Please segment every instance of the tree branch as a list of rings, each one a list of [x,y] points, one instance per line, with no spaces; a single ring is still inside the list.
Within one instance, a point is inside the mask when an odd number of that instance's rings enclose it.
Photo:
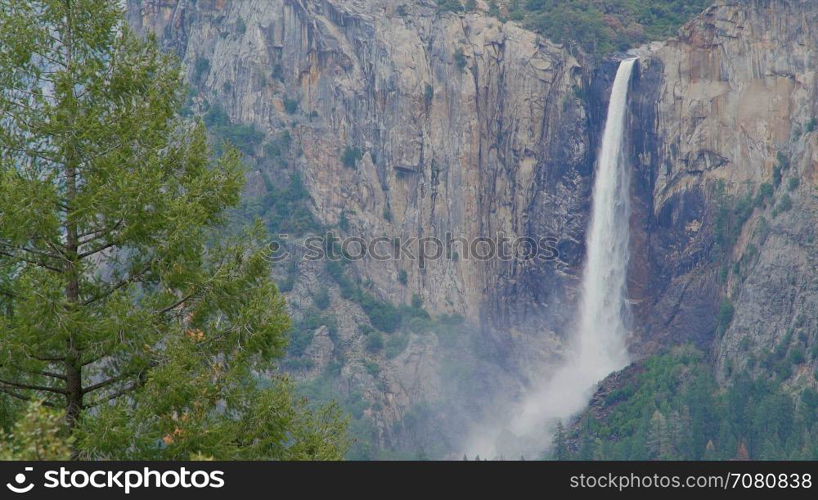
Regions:
[[[4,256],[21,261],[59,273],[64,271],[61,269],[36,260],[29,259],[4,251],[0,251],[0,256]]]
[[[50,362],[61,362],[65,361],[65,357],[37,357],[39,356],[29,354],[32,358],[39,361]]]
[[[137,376],[139,372],[129,372],[108,379],[93,385],[87,387],[83,389],[83,395],[91,392],[105,387],[133,376]]]
[[[20,400],[27,401],[31,401],[31,398],[2,387],[0,387],[0,392],[8,395]],[[42,401],[42,405],[51,408],[57,408],[57,405],[46,401]]]
[[[119,242],[114,240],[107,243],[101,246],[85,252],[78,254],[78,258],[81,259],[88,257],[101,252],[109,248],[116,246],[120,244]]]
[[[181,305],[195,296],[197,294],[194,292],[185,296],[181,299],[174,303],[169,306],[157,311],[157,314],[163,314],[168,312],[172,310]]]
[[[93,230],[87,231],[83,233],[78,234],[78,238],[81,238],[80,244],[81,246],[92,242],[97,239],[99,234],[108,234],[118,229],[123,223],[123,219],[119,219],[116,223],[109,227]],[[93,237],[83,240],[82,239],[90,236],[94,236]]]
[[[110,295],[119,289],[129,284],[134,282],[141,277],[148,271],[153,263],[153,259],[147,263],[145,267],[139,271],[132,274],[126,278],[120,281],[105,291],[83,302],[83,305],[89,305],[101,299]]]
[[[86,405],[85,404],[85,408],[90,408],[98,405],[102,403],[110,401],[124,395],[133,390],[137,388],[139,385],[136,381],[128,386],[122,389]]]
[[[65,376],[61,374],[52,372],[45,370],[42,371],[38,370],[27,369],[16,365],[11,365],[7,367],[9,368],[27,373],[34,375],[38,375],[61,380],[66,380]]]
[[[60,389],[52,387],[25,384],[13,382],[8,381],[0,379],[0,384],[4,384],[13,387],[32,390],[43,391],[66,395],[67,391]]]

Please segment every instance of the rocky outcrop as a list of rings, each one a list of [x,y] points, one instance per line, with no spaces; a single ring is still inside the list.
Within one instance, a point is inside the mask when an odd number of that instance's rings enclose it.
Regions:
[[[632,158],[639,174],[634,189],[641,208],[634,222],[641,236],[635,239],[638,266],[631,274],[638,344],[645,353],[670,343],[692,341],[711,348],[723,378],[744,367],[758,372],[765,357],[783,343],[783,351],[807,350],[814,345],[818,318],[815,257],[816,95],[817,10],[811,1],[780,1],[720,2],[684,27],[677,38],[642,49],[641,77],[635,82]],[[792,381],[812,385],[816,359],[801,358]]]

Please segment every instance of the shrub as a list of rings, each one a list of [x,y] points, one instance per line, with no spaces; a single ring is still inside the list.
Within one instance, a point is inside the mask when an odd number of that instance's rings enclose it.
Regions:
[[[466,69],[467,64],[467,59],[464,52],[462,48],[458,48],[454,54],[454,59],[455,63],[461,71]]]
[[[362,150],[356,147],[347,146],[344,151],[341,157],[341,161],[344,166],[348,168],[355,168],[358,162],[362,159],[363,155]]]
[[[376,377],[380,374],[381,370],[380,365],[373,361],[369,360],[364,360],[364,365],[367,371],[372,377]]]
[[[784,153],[782,151],[778,151],[776,155],[776,158],[779,166],[784,170],[788,169],[790,165],[790,160],[788,156]]]
[[[805,128],[807,132],[813,132],[816,128],[817,125],[818,127],[818,119],[814,118],[812,118],[806,123]]]
[[[734,314],[734,307],[732,303],[728,298],[724,298],[720,306],[717,317],[717,333],[720,335],[726,331],[732,321]]]
[[[774,217],[778,215],[791,209],[792,207],[792,201],[789,195],[785,194],[781,199],[777,206],[773,210],[772,214]]]
[[[283,101],[284,107],[286,112],[291,115],[296,113],[298,110],[299,104],[298,100],[294,99],[287,98],[285,97]]]
[[[759,197],[754,197],[752,190],[740,199],[736,200],[725,192],[725,188],[723,182],[719,182],[715,187],[715,196],[718,201],[718,206],[715,220],[714,229],[716,240],[720,247],[725,250],[732,248],[739,236],[744,225],[751,215],[755,207],[759,202]]]
[[[217,104],[210,107],[206,114],[204,116],[204,123],[210,128],[220,127],[230,125],[230,120],[224,108],[220,105]]]
[[[321,225],[316,221],[308,207],[310,196],[300,176],[294,173],[290,177],[290,183],[284,189],[276,189],[270,181],[268,191],[264,198],[264,215],[269,231],[274,234],[280,233],[301,234],[312,231],[316,232],[321,230]]]
[[[401,316],[397,308],[393,305],[387,302],[379,300],[367,293],[360,293],[360,305],[369,318],[372,325],[376,328],[388,333],[396,331],[399,327],[401,323]]]
[[[790,354],[789,359],[791,364],[795,365],[799,365],[804,363],[806,356],[803,348],[799,346],[799,347],[794,348]]]
[[[278,136],[267,143],[264,147],[264,153],[267,158],[273,160],[279,160],[289,150],[291,142],[291,137],[288,131],[284,130]]]
[[[321,310],[325,310],[329,307],[330,303],[330,296],[328,291],[325,287],[313,297],[313,302],[316,307]]]
[[[401,354],[407,348],[409,341],[409,337],[405,334],[391,336],[386,342],[385,351],[387,358],[392,359]]]
[[[349,224],[349,220],[346,211],[342,211],[339,218],[339,228],[343,231],[349,231],[350,226]]]
[[[284,80],[284,76],[283,67],[279,64],[277,64],[273,66],[272,75],[273,79],[283,82]]]
[[[374,353],[379,352],[384,348],[384,342],[383,335],[379,332],[374,332],[369,334],[366,338],[366,349],[370,352]]]
[[[773,197],[774,191],[773,186],[769,183],[764,183],[760,185],[758,195],[756,199],[756,205],[760,205],[767,199]]]
[[[408,274],[406,270],[401,269],[398,274],[398,278],[399,282],[403,285],[407,285],[408,281]]]
[[[315,329],[311,323],[306,320],[293,328],[290,335],[289,352],[292,356],[302,356],[306,350],[306,349],[313,341]]]
[[[194,66],[193,80],[198,83],[200,83],[204,75],[209,72],[210,68],[210,62],[208,58],[202,57],[197,57],[195,61]]]
[[[499,18],[500,16],[500,12],[499,7],[496,1],[497,0],[490,0],[488,4],[488,15],[492,17]]]
[[[261,142],[265,136],[264,132],[258,129],[255,125],[249,124],[234,124],[229,118],[224,108],[217,104],[212,106],[204,116],[204,122],[208,127],[210,132],[218,139],[216,147],[217,152],[221,151],[221,142],[227,141],[235,146],[245,153],[249,155],[253,154],[255,149]]]
[[[788,182],[788,189],[789,191],[793,191],[799,187],[800,183],[800,179],[797,177],[791,177]]]
[[[443,12],[459,12],[463,10],[463,7],[459,0],[437,0],[438,9]]]

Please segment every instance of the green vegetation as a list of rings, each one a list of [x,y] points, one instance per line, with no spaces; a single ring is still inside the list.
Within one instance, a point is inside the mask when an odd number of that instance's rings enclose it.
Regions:
[[[348,232],[350,228],[349,218],[346,210],[342,210],[341,215],[340,213],[338,227],[341,231]]]
[[[279,290],[286,293],[292,291],[298,274],[299,269],[298,264],[298,260],[294,258],[290,258],[287,264],[285,278],[278,282]]]
[[[772,216],[775,217],[784,212],[789,211],[793,207],[791,198],[788,194],[784,194],[779,202],[775,207],[772,212]]]
[[[386,301],[382,301],[366,291],[346,276],[343,264],[339,261],[329,261],[326,265],[327,272],[338,284],[343,298],[357,302],[367,315],[373,327],[386,333],[396,332],[402,325],[410,325],[410,321],[417,318],[429,320],[429,314],[422,307],[422,302],[419,297],[413,298],[412,305],[398,307]]]
[[[454,54],[454,59],[455,63],[462,72],[467,66],[468,62],[464,52],[462,48],[457,48]]]
[[[316,294],[313,298],[314,305],[321,310],[324,310],[328,308],[330,304],[330,298],[328,290],[325,287],[318,292]]]
[[[712,0],[509,0],[507,14],[510,19],[518,21],[557,42],[577,44],[590,54],[602,55],[618,50],[624,50],[647,41],[664,39],[674,35],[679,27],[711,4]],[[490,4],[490,12],[501,12],[495,5]]]
[[[301,235],[311,232],[319,232],[322,228],[309,209],[310,195],[300,176],[294,173],[289,176],[289,183],[281,187],[276,186],[266,173],[262,173],[267,192],[258,198],[244,200],[241,212],[246,219],[253,220],[260,218],[264,221],[270,233],[279,234]]]
[[[288,98],[284,97],[283,104],[286,112],[291,115],[296,114],[299,108],[299,104],[298,100]]]
[[[253,124],[236,124],[232,123],[223,107],[219,103],[211,106],[204,116],[204,121],[208,128],[208,130],[216,139],[215,150],[217,155],[223,153],[225,148],[224,144],[225,142],[238,148],[245,154],[252,155],[265,136],[264,132],[258,129]]]
[[[284,72],[283,68],[281,64],[275,64],[272,71],[271,75],[273,79],[283,83],[284,81]]]
[[[424,100],[427,106],[431,105],[432,102],[434,97],[434,89],[432,85],[428,84],[426,84],[424,88]]]
[[[400,269],[398,275],[398,281],[404,286],[408,284],[408,274],[406,270]]]
[[[204,76],[209,72],[210,68],[210,62],[208,58],[202,57],[197,57],[194,63],[193,76],[192,80],[196,83],[201,83]]]
[[[243,229],[239,235],[224,235],[228,213],[237,204],[246,179],[238,149],[227,148],[214,159],[203,125],[192,125],[177,114],[186,97],[180,63],[160,50],[153,39],[143,40],[129,30],[117,2],[40,0],[17,0],[0,9],[0,186],[0,406],[0,428],[13,436],[2,444],[3,454],[19,458],[64,458],[69,447],[71,457],[96,460],[281,459],[339,459],[347,447],[344,420],[335,406],[308,407],[286,380],[274,377],[259,379],[258,374],[274,369],[287,344],[288,317],[283,300],[271,278],[268,236],[260,226]],[[216,128],[229,126],[224,114],[214,111],[210,118]],[[34,96],[21,107],[20,94]],[[42,401],[41,406],[24,406],[24,401]]]
[[[39,461],[46,460],[67,460],[71,458],[74,439],[67,428],[65,418],[65,411],[44,407],[42,400],[33,400],[28,403],[21,413],[12,430],[8,435],[0,436],[0,460],[8,461],[13,460]]]
[[[732,303],[729,299],[725,298],[721,303],[717,317],[717,327],[716,331],[718,336],[722,335],[727,329],[732,321],[734,314],[734,307]]]
[[[355,168],[358,162],[362,159],[363,155],[363,151],[357,147],[347,146],[344,150],[341,157],[341,161],[344,166],[348,168]]]
[[[464,10],[464,7],[460,0],[437,0],[438,9],[443,12],[460,12]]]
[[[777,154],[777,161],[773,171],[773,182],[775,187],[778,188],[781,184],[782,179],[784,171],[788,170],[790,163],[789,158],[783,153],[779,151]]]
[[[604,417],[584,415],[573,433],[555,437],[557,443],[563,443],[557,450],[568,458],[626,460],[664,459],[668,460],[735,459],[818,459],[818,443],[813,438],[818,431],[818,393],[811,389],[804,389],[800,394],[787,392],[777,376],[752,378],[747,372],[736,375],[731,386],[720,390],[703,353],[690,346],[677,347],[670,353],[650,358],[643,363],[644,370],[634,376],[631,384],[609,394],[605,402]],[[804,353],[799,350],[780,361],[789,368],[804,361]]]
[[[743,196],[738,198],[727,193],[724,182],[720,180],[715,184],[714,193],[717,204],[717,212],[715,218],[714,230],[717,244],[722,252],[728,252],[732,249],[740,234],[742,229],[756,207],[765,202],[767,194],[756,196],[751,189]]]
[[[367,334],[365,342],[366,348],[369,352],[376,353],[380,352],[384,347],[384,340],[383,335],[377,331],[373,331]]]
[[[286,129],[278,134],[275,138],[269,141],[264,147],[264,151],[265,159],[271,161],[282,161],[285,155],[291,146],[292,140],[290,133]]]
[[[310,308],[304,313],[303,317],[300,321],[293,325],[291,332],[291,340],[289,348],[289,355],[297,357],[303,355],[305,350],[312,342],[316,330],[323,326],[327,327],[330,337],[333,338],[337,336],[337,321],[333,315],[321,313],[318,308]]]

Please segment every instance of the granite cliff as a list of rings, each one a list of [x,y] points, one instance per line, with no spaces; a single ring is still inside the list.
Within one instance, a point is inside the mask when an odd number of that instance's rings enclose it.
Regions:
[[[185,62],[192,88],[190,111],[205,114],[223,109],[219,124],[242,124],[254,139],[244,148],[251,166],[246,199],[257,204],[285,192],[293,174],[305,191],[299,206],[310,220],[299,236],[331,231],[369,241],[452,236],[472,241],[478,238],[552,238],[557,258],[516,261],[467,258],[457,253],[426,261],[364,258],[342,267],[297,259],[276,267],[301,336],[285,367],[315,393],[329,391],[344,398],[374,448],[360,451],[375,456],[381,448],[434,454],[455,451],[469,422],[479,421],[524,389],[559,358],[572,322],[583,255],[593,166],[616,58],[597,62],[518,26],[489,17],[485,3],[466,13],[444,12],[430,0],[244,0],[129,0],[129,21],[140,31],[153,34]],[[632,253],[629,286],[633,331],[630,348],[636,361],[676,344],[693,343],[708,351],[724,384],[738,367],[762,370],[760,358],[775,348],[808,351],[818,343],[818,276],[815,272],[816,98],[817,9],[807,0],[721,1],[684,26],[677,37],[634,49],[641,59],[632,86],[628,141],[633,175]],[[815,358],[808,354],[786,382],[796,388],[814,384]],[[258,212],[269,220],[293,215],[293,204]],[[399,326],[383,325],[378,307],[403,318]],[[426,432],[430,419],[439,434]]]

